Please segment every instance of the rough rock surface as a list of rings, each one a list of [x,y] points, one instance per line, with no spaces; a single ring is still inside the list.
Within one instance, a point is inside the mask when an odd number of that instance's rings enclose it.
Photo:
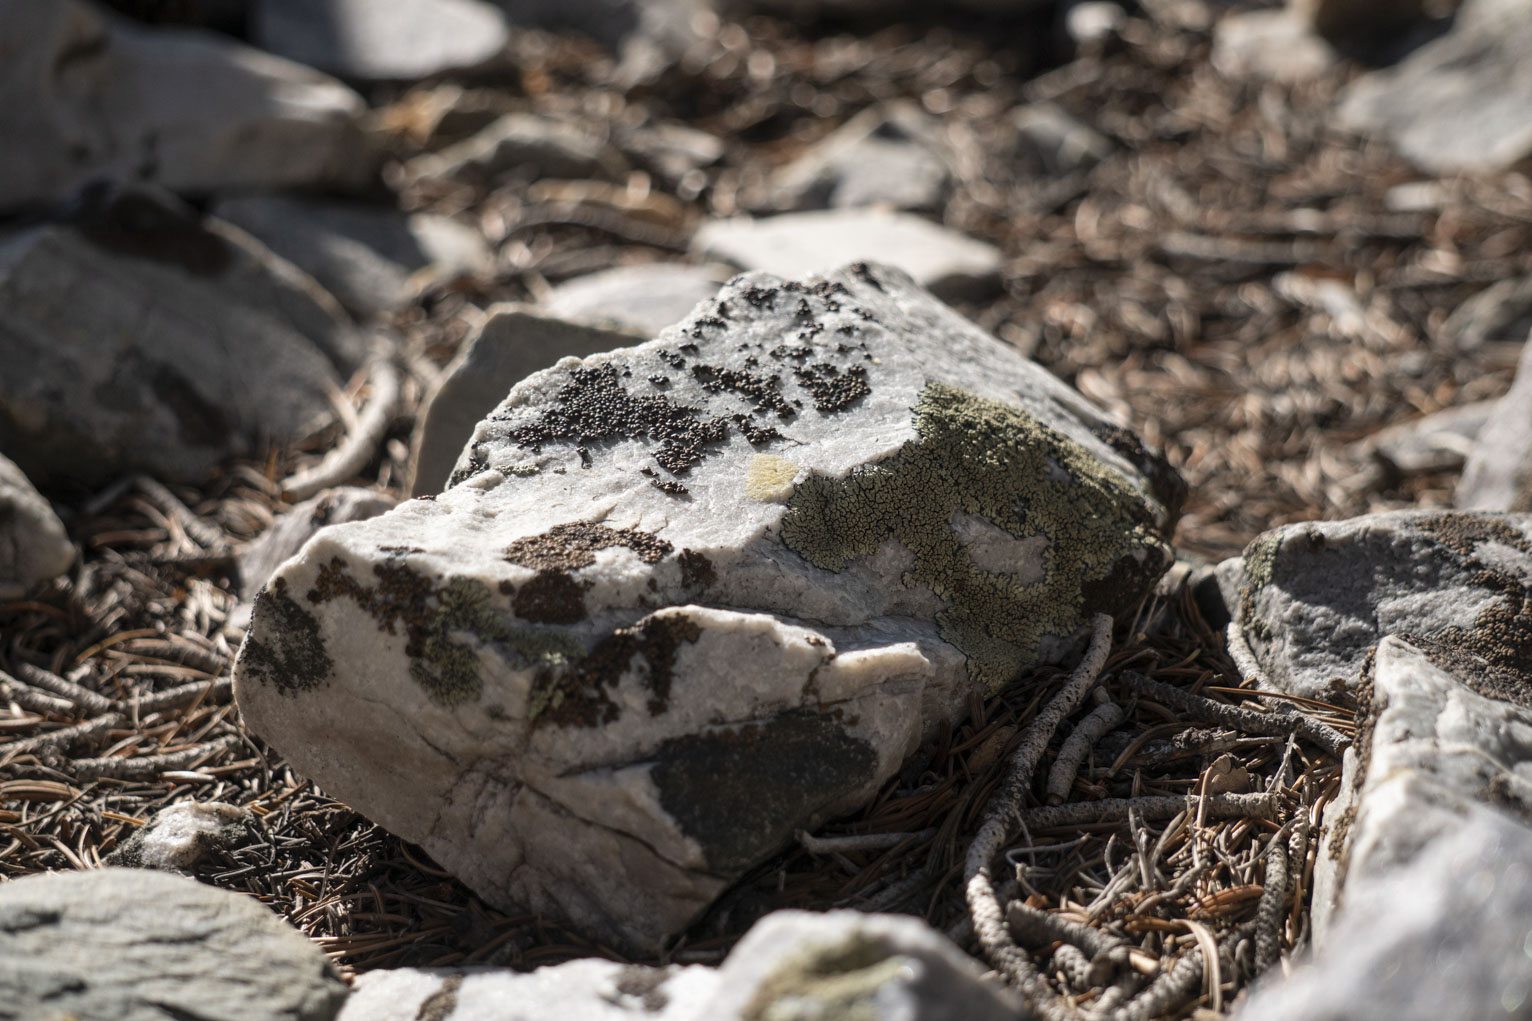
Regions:
[[[342,487],[324,491],[292,508],[240,554],[238,560],[241,596],[246,600],[253,599],[255,595],[282,563],[297,553],[308,540],[321,529],[329,525],[368,519],[391,509],[396,501],[392,496],[378,491],[354,487]]]
[[[1328,806],[1315,872],[1314,901],[1317,954],[1289,980],[1258,991],[1241,1018],[1428,1018],[1515,1015],[1532,997],[1532,960],[1525,951],[1526,919],[1532,907],[1532,660],[1524,656],[1521,670],[1491,669],[1442,641],[1394,636],[1381,641],[1368,671],[1368,699],[1359,723],[1363,737],[1347,756],[1342,794]]]
[[[1292,524],[1261,535],[1246,548],[1238,571],[1235,622],[1273,689],[1324,699],[1334,683],[1353,689],[1360,681],[1363,663],[1379,640],[1391,634],[1414,634],[1458,650],[1479,663],[1486,677],[1525,662],[1532,648],[1532,515],[1403,511],[1378,514],[1337,522]]]
[[[939,142],[939,124],[912,104],[901,103],[864,111],[771,176],[773,207],[782,210],[849,208],[878,205],[911,210],[936,210],[942,205],[952,179]]]
[[[445,493],[318,536],[266,586],[235,670],[244,720],[334,795],[424,848],[488,900],[555,913],[617,941],[651,947],[689,922],[727,883],[802,827],[861,803],[941,721],[958,715],[973,691],[993,691],[1036,662],[1070,656],[1089,613],[1130,607],[1172,561],[1165,537],[1182,489],[1172,470],[1073,391],[888,268],[856,265],[825,278],[786,283],[764,274],[746,275],[648,345],[557,365],[521,383],[479,427]]]
[[[245,835],[245,822],[253,817],[249,810],[240,806],[216,802],[188,802],[171,805],[157,812],[151,821],[112,852],[108,859],[108,864],[172,871],[189,869],[200,861],[211,850],[232,845]]]
[[[277,254],[312,276],[358,318],[364,318],[392,310],[410,301],[423,285],[462,273],[473,274],[488,272],[494,258],[482,235],[475,229],[446,217],[424,213],[406,214],[396,209],[352,202],[263,195],[220,200],[213,209],[216,215],[250,233]]]
[[[138,190],[117,194],[71,223],[32,227],[0,240],[0,365],[26,365],[29,371],[0,373],[0,447],[41,486],[61,480],[90,484],[140,470],[168,479],[198,479],[222,458],[255,450],[264,438],[288,439],[330,410],[326,391],[357,363],[362,343],[341,309],[306,276],[235,229],[201,219],[164,196]]]
[[[241,45],[214,33],[164,28],[150,29],[111,17],[81,0],[6,0],[0,4],[0,108],[5,111],[5,144],[0,147],[0,208],[66,199],[90,182],[104,177],[151,182],[182,193],[295,186],[357,186],[370,176],[373,167],[357,119],[365,107],[360,95],[321,73]]]
[[[732,273],[719,266],[697,266],[679,263],[652,263],[619,267],[571,279],[554,287],[540,307],[551,317],[586,322],[634,332],[648,339],[680,320],[700,302],[713,296]]]
[[[496,7],[478,0],[392,0],[384,5],[366,0],[256,0],[251,15],[251,38],[258,46],[289,59],[355,81],[413,81],[443,73],[478,68],[502,53],[510,37],[503,15]]]
[[[849,209],[824,212],[795,213],[759,219],[741,217],[704,223],[694,238],[694,247],[704,256],[718,258],[747,270],[758,270],[786,277],[808,271],[822,271],[859,260],[876,259],[905,271],[921,286],[944,298],[982,294],[999,285],[1000,250],[914,215],[875,210]]]
[[[0,884],[0,1019],[109,1018],[119,1021],[163,1021],[167,1018],[196,1018],[211,1021],[328,1021],[337,1015],[348,989],[316,946],[253,898],[218,890],[181,876],[148,870],[107,868],[93,871],[27,876]]]
[[[411,176],[492,181],[513,171],[529,179],[543,177],[581,179],[619,180],[627,171],[627,163],[620,153],[605,139],[574,123],[532,113],[510,113],[501,117],[471,137],[439,151],[416,156],[405,167]]]
[[[1517,163],[1532,153],[1532,0],[1465,0],[1448,34],[1422,47],[1396,65],[1364,76],[1348,88],[1337,111],[1341,122],[1355,130],[1385,135],[1399,153],[1421,168],[1434,173],[1496,169]]]
[[[46,499],[36,490],[23,472],[10,460],[0,454],[0,598],[16,598],[38,584],[56,577],[69,569],[75,559],[75,551],[63,525]]]
[[[1464,509],[1532,511],[1532,340],[1523,349],[1516,376],[1509,393],[1498,402],[1478,434],[1455,494],[1455,503]]]
[[[845,911],[818,913],[779,910],[758,921],[717,970],[700,966],[660,968],[630,966],[604,960],[579,960],[522,974],[503,969],[439,970],[387,969],[362,975],[339,1021],[412,1021],[425,1016],[441,1021],[500,1021],[508,1004],[515,1004],[520,1018],[564,1017],[608,1021],[643,1018],[652,1021],[754,1021],[767,1018],[853,1018],[865,1021],[945,1020],[1010,1021],[1023,1015],[1014,996],[999,986],[982,980],[980,967],[952,943],[916,918]]]
[[[481,420],[497,407],[515,385],[538,370],[548,368],[565,356],[582,357],[631,344],[633,336],[542,315],[517,305],[491,306],[481,327],[442,374],[439,381],[424,403],[414,453],[411,495],[439,494],[447,485],[455,464]]]

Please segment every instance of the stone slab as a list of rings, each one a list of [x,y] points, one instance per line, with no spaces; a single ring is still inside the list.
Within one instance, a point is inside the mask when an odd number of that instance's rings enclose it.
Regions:
[[[862,209],[795,213],[757,219],[742,217],[705,223],[694,236],[694,249],[705,257],[717,258],[747,270],[758,270],[786,277],[825,270],[860,260],[878,260],[905,271],[921,286],[944,299],[981,295],[998,287],[1002,253],[996,248],[911,214]]]
[[[713,296],[733,272],[718,265],[693,265],[681,263],[650,263],[615,268],[570,279],[556,286],[541,304],[542,311],[554,318],[630,332],[647,339],[686,316],[700,302]]]
[[[0,4],[0,109],[5,110],[5,144],[0,147],[0,208],[64,201],[92,182],[106,178],[154,183],[176,192],[201,194],[233,188],[258,189],[294,186],[356,188],[371,178],[376,162],[357,120],[366,108],[361,97],[336,80],[311,69],[236,43],[225,36],[192,29],[150,28],[109,16],[96,6],[76,0],[7,0]]]
[[[275,54],[351,81],[412,81],[450,72],[478,69],[504,52],[510,36],[504,16],[496,7],[478,0],[391,0],[383,5],[369,0],[255,0],[250,17],[250,33],[253,43]]]
[[[904,210],[933,211],[943,206],[952,178],[939,142],[939,124],[911,103],[900,103],[867,109],[771,175],[771,204],[777,211],[878,206]]]
[[[0,598],[18,598],[37,585],[55,578],[69,569],[75,560],[75,550],[63,525],[48,502],[33,486],[27,477],[12,461],[0,454]]]
[[[63,1018],[163,1021],[167,1018],[196,1018],[208,1021],[330,1021],[340,1010],[348,989],[318,947],[253,898],[219,890],[176,875],[150,870],[108,868],[29,876],[0,883],[0,1018],[18,1021]]]
[[[243,719],[326,790],[427,851],[492,903],[549,912],[616,942],[653,948],[688,924],[735,877],[808,825],[861,804],[943,722],[1035,664],[1074,656],[1091,614],[1134,607],[1172,560],[1166,536],[1182,489],[1172,470],[1082,397],[887,267],[855,265],[826,278],[792,281],[747,274],[647,345],[563,362],[522,381],[478,427],[446,490],[371,520],[321,532],[266,585],[235,669]]]

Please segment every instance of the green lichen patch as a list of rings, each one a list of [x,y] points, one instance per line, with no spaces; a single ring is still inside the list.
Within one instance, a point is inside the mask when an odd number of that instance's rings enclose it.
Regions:
[[[1271,627],[1257,611],[1256,601],[1261,590],[1272,582],[1277,557],[1281,547],[1284,531],[1280,529],[1274,529],[1259,536],[1250,543],[1242,553],[1244,578],[1240,588],[1239,623],[1248,635],[1253,635],[1264,642],[1271,639]]]
[[[701,627],[689,617],[676,614],[651,617],[632,627],[618,629],[595,644],[583,658],[568,671],[543,671],[534,681],[528,717],[536,725],[590,728],[615,721],[621,711],[610,693],[636,663],[642,666],[638,682],[648,690],[647,707],[651,715],[658,715],[668,708],[676,658],[682,645],[695,643],[701,635]]]
[[[355,579],[344,560],[336,557],[321,567],[306,598],[316,606],[340,598],[350,599],[375,619],[381,632],[404,636],[411,677],[424,688],[433,702],[448,707],[477,699],[483,690],[476,649],[462,641],[460,635],[470,634],[483,644],[491,645],[513,668],[556,669],[582,657],[585,649],[577,639],[562,632],[516,626],[500,607],[500,603],[486,586],[465,578],[452,578],[442,585],[396,558],[373,566],[377,582],[369,586]]]
[[[780,846],[814,812],[866,786],[874,776],[878,756],[871,745],[849,734],[835,716],[810,709],[794,709],[764,721],[675,738],[663,743],[654,754],[655,764],[650,775],[659,792],[662,807],[684,833],[700,845],[709,869],[723,875],[737,874]]]
[[[936,617],[941,636],[968,656],[970,676],[994,691],[1034,664],[1043,638],[1070,639],[1092,612],[1116,612],[1138,600],[1172,560],[1169,545],[1157,531],[1144,498],[1120,474],[1081,445],[1018,408],[934,382],[925,388],[914,410],[917,437],[892,456],[840,479],[812,476],[798,485],[780,525],[783,542],[817,567],[838,572],[892,537],[911,551],[916,565],[903,579],[907,585],[925,585],[948,604]],[[974,562],[950,523],[958,511],[978,516],[1019,539],[1046,536],[1043,579],[1030,585]]]
[[[328,681],[334,665],[325,648],[318,621],[288,594],[286,580],[279,577],[257,594],[252,614],[252,627],[240,652],[239,665],[244,676],[258,683],[273,687],[281,694],[291,696],[316,690]],[[271,635],[270,639],[262,639],[260,635]]]

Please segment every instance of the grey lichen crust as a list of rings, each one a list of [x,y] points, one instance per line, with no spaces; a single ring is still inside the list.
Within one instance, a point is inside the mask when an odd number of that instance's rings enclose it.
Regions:
[[[780,525],[783,542],[818,567],[838,572],[855,559],[871,556],[886,539],[895,538],[913,554],[916,566],[904,575],[905,585],[925,584],[948,605],[936,613],[941,635],[968,656],[970,675],[992,692],[1034,664],[1045,636],[1066,642],[1081,627],[1087,602],[1094,612],[1114,612],[1143,592],[1168,566],[1173,552],[1155,529],[1146,507],[1121,475],[1077,443],[1019,409],[934,382],[926,387],[914,409],[916,438],[895,455],[837,479],[813,475],[797,487]],[[980,517],[1019,539],[1046,537],[1041,578],[1029,584],[978,563],[949,523],[958,511]]]
[[[550,911],[627,945],[654,946],[797,828],[857,806],[941,723],[1036,664],[1066,657],[1089,614],[1122,610],[1144,596],[1172,559],[1167,541],[1181,491],[1174,472],[1068,388],[887,268],[857,265],[823,279],[788,283],[758,273],[737,279],[654,342],[558,365],[525,379],[477,429],[446,491],[366,521],[325,529],[277,573],[257,601],[234,680],[245,721],[333,794],[426,849],[493,903]]]

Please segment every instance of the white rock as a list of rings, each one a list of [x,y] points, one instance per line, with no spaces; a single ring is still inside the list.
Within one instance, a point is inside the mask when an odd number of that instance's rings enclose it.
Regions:
[[[493,181],[512,171],[530,177],[620,180],[627,172],[626,162],[619,152],[604,138],[575,123],[533,113],[511,113],[502,116],[471,137],[439,151],[414,157],[406,166],[407,174],[416,177]]]
[[[39,494],[23,472],[10,460],[0,454],[0,598],[16,598],[40,583],[51,580],[69,569],[75,559],[75,551],[63,525],[46,499]]]
[[[0,1016],[21,1019],[129,1019],[192,1018],[220,1021],[285,1018],[326,1021],[337,1016],[348,989],[316,945],[253,898],[213,888],[185,877],[150,870],[106,868],[11,878],[0,889]]]
[[[786,284],[760,273],[737,279],[685,321],[641,347],[561,363],[522,382],[478,428],[447,490],[369,521],[325,530],[267,584],[236,666],[236,691],[246,723],[334,795],[425,849],[492,903],[549,912],[619,942],[652,947],[690,922],[729,882],[804,826],[862,803],[939,724],[1038,661],[1071,656],[1090,613],[1134,606],[1172,559],[1163,537],[1179,494],[1174,473],[1070,389],[885,267],[854,266],[828,279]]]
[[[213,207],[216,216],[239,227],[313,277],[355,315],[364,319],[410,302],[422,288],[439,279],[490,273],[494,257],[480,231],[447,217],[424,213],[406,214],[396,209],[353,202],[263,195],[222,199]]]
[[[1494,666],[1510,668],[1522,657],[1518,593],[1532,578],[1532,515],[1403,511],[1378,514],[1337,522],[1301,522],[1267,532],[1252,542],[1243,555],[1234,621],[1274,689],[1324,699],[1334,683],[1354,689],[1365,659],[1381,638],[1400,632],[1442,640],[1478,655]]]
[[[1342,126],[1386,137],[1400,154],[1424,170],[1440,174],[1507,167],[1532,154],[1532,0],[1466,0],[1448,33],[1416,50],[1395,66],[1372,72],[1353,83],[1343,95],[1336,114]]]
[[[1097,44],[1117,34],[1127,21],[1127,13],[1121,5],[1111,0],[1077,0],[1061,12],[1060,18],[1064,32],[1071,41],[1078,46]]]
[[[1478,434],[1455,495],[1455,503],[1464,509],[1532,511],[1532,341],[1524,346],[1514,382],[1509,393],[1495,403],[1487,420]]]
[[[105,177],[156,183],[178,192],[201,193],[232,188],[360,185],[372,174],[373,162],[356,119],[365,110],[361,97],[330,77],[207,32],[169,28],[151,29],[107,16],[80,0],[5,0],[0,3],[0,110],[4,110],[4,144],[0,146],[0,208],[66,199],[88,183]]]
[[[108,857],[110,864],[171,871],[186,870],[197,864],[210,850],[230,845],[244,835],[244,823],[252,817],[249,810],[236,805],[215,802],[174,804],[160,810],[146,826],[136,832]]]
[[[390,509],[397,503],[394,497],[378,491],[353,487],[326,490],[291,508],[279,517],[273,525],[238,556],[242,598],[251,599],[283,562],[295,555],[308,540],[321,529],[330,525],[369,519]]]
[[[1001,256],[999,249],[912,215],[876,210],[838,210],[827,212],[795,213],[760,219],[742,217],[705,223],[694,236],[694,248],[705,256],[718,258],[747,270],[758,270],[786,277],[809,271],[819,272],[860,260],[878,260],[905,271],[921,286],[944,298],[984,293],[998,285]]]
[[[711,297],[732,274],[731,270],[715,265],[698,266],[679,263],[652,263],[619,267],[571,279],[554,287],[540,307],[553,318],[589,323],[613,329],[630,331],[647,339],[680,320],[700,302]],[[568,354],[583,353],[572,350]]]
[[[1419,638],[1388,637],[1379,643],[1370,676],[1370,700],[1359,723],[1367,733],[1357,751],[1347,752],[1348,784],[1327,810],[1315,872],[1316,955],[1288,981],[1259,988],[1240,1018],[1392,1018],[1487,1017],[1518,1009],[1532,993],[1532,959],[1525,953],[1526,919],[1532,911],[1532,703],[1527,673],[1488,667],[1448,643]]]
[[[256,45],[281,56],[348,79],[367,81],[412,81],[444,73],[479,68],[504,52],[510,33],[500,10],[479,0],[391,0],[383,5],[369,0],[256,0],[251,9],[251,39]]]
[[[1011,113],[1011,121],[1018,133],[1024,155],[1039,164],[1046,173],[1058,174],[1089,169],[1110,155],[1114,149],[1113,143],[1103,135],[1071,116],[1056,104],[1049,102],[1034,102],[1019,107]]]
[[[1216,25],[1211,61],[1220,73],[1233,78],[1254,77],[1286,82],[1300,82],[1322,73],[1341,58],[1331,45],[1313,33],[1307,21],[1291,8],[1272,10],[1235,11],[1225,15]]]
[[[771,205],[780,210],[876,206],[923,211],[940,209],[952,179],[939,141],[939,124],[912,104],[899,103],[862,112],[771,176]]]
[[[512,1004],[517,1016],[530,1019],[565,1018],[574,1021],[631,1021],[640,1017],[648,1021],[728,1021],[724,1017],[702,1013],[701,1007],[718,983],[718,972],[704,966],[649,968],[596,959],[581,959],[524,973],[503,969],[451,970],[385,969],[359,974],[354,991],[337,1021],[415,1021],[426,1016],[436,1021],[504,1021]]]
[[[440,493],[446,487],[454,467],[480,421],[496,408],[515,385],[538,370],[548,368],[564,357],[582,357],[631,344],[634,336],[605,328],[570,322],[517,305],[493,305],[481,326],[447,367],[425,399],[414,449],[410,495],[417,496]]]
[[[267,440],[288,440],[329,412],[328,391],[354,363],[361,341],[340,308],[306,276],[235,229],[203,220],[163,196],[128,190],[70,224],[26,229],[0,241],[0,364],[29,366],[27,373],[0,373],[0,439],[9,455],[40,485],[64,478],[89,485],[135,470],[169,479],[198,479],[222,459],[252,451]]]

